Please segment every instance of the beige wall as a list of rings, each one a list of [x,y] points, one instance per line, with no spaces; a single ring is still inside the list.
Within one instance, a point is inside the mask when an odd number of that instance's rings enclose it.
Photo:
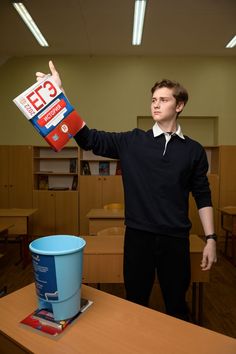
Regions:
[[[185,116],[219,117],[219,131],[218,144],[223,145],[236,145],[236,58],[218,57],[211,58],[193,57],[170,57],[166,58],[150,57],[90,57],[58,56],[52,58],[61,75],[68,96],[71,102],[86,121],[90,127],[107,130],[122,131],[131,129],[137,126],[137,116],[150,116],[150,89],[154,82],[163,78],[170,78],[181,82],[189,91],[190,99],[184,111]],[[44,144],[43,140],[13,103],[12,99],[35,82],[35,71],[39,70],[48,72],[48,57],[39,56],[37,57],[18,57],[10,59],[0,67],[0,91],[1,103],[0,120],[1,124],[0,135],[0,144],[31,144],[40,145]]]

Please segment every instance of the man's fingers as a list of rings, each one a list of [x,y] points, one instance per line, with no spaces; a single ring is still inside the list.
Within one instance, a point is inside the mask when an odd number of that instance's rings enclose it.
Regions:
[[[42,81],[40,80],[45,79],[43,78],[47,75],[41,72],[36,72],[36,80],[38,81]]]
[[[39,77],[43,77],[47,74],[40,72],[36,72],[36,76]]]
[[[204,268],[206,267],[207,263],[207,257],[205,256],[203,256],[201,263],[201,267]]]
[[[52,75],[58,75],[58,74],[54,65],[52,61],[49,61],[49,67]],[[37,80],[43,79],[47,74],[40,72],[36,72],[36,76]]]
[[[65,93],[63,88],[62,85],[60,77],[58,72],[57,72],[55,67],[52,61],[50,59],[49,64],[49,68],[51,72],[50,76],[51,75],[54,81],[60,88],[63,93]],[[39,82],[46,78],[48,74],[47,74],[40,72],[36,72],[36,80]]]
[[[201,264],[202,271],[203,270],[210,270],[214,262],[215,263],[217,262],[217,258],[216,258],[213,260],[207,258],[203,258]]]
[[[53,75],[57,74],[57,73],[56,69],[52,61],[50,59],[49,63],[49,67],[52,74]]]
[[[209,270],[211,266],[211,264],[209,262],[205,261],[206,262],[202,262],[201,265],[202,270]]]
[[[211,266],[211,265],[207,256],[205,255],[204,254],[201,262],[201,266],[202,270],[209,270]]]

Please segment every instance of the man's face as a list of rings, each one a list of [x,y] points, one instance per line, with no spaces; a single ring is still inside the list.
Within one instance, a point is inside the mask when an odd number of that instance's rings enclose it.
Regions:
[[[176,119],[177,113],[181,111],[182,110],[184,105],[183,102],[178,103],[178,105],[176,104],[176,100],[173,95],[173,90],[165,87],[161,88],[156,89],[152,97],[151,108],[151,113],[154,120],[154,121],[162,123],[166,122],[170,122]]]

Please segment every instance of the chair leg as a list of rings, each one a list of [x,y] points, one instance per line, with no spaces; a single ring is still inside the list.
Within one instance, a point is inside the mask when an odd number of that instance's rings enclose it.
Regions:
[[[16,266],[20,264],[23,260],[23,250],[24,252],[23,247],[23,243],[24,241],[22,236],[20,235],[19,235],[15,238],[17,239],[17,243],[19,243],[20,251],[20,256],[19,260],[15,263]]]
[[[235,251],[236,242],[236,238],[234,234],[232,233],[231,237],[232,241],[232,261],[234,265],[235,266],[236,266]]]
[[[225,256],[227,256],[228,244],[229,233],[230,232],[226,231],[225,238],[225,245],[224,252]]]

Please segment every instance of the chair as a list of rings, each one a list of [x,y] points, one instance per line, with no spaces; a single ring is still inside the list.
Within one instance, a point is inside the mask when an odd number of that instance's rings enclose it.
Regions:
[[[3,242],[5,246],[5,250],[7,250],[7,246],[10,242],[19,244],[20,248],[19,250],[20,252],[20,257],[19,261],[16,262],[16,266],[17,265],[22,261],[23,257],[23,241],[24,243],[23,235],[19,235],[9,234],[8,228],[9,229],[14,225],[7,226],[9,225],[2,225],[0,228],[0,242]]]
[[[97,237],[102,236],[113,236],[115,235],[120,236],[124,236],[125,231],[125,227],[111,227],[109,228],[103,229],[97,232]],[[101,290],[101,284],[99,283],[97,283],[97,289],[100,290]]]
[[[227,214],[227,210],[232,207],[226,207],[221,209],[221,229],[225,231],[225,237],[224,252],[225,256],[227,256],[228,250],[228,243],[229,239],[232,239],[232,231],[233,225],[232,215]],[[233,244],[232,247],[233,249]],[[225,213],[224,211],[225,209]]]
[[[1,286],[3,285],[1,283],[0,294],[0,298],[6,295],[7,293],[7,286],[5,285]],[[5,257],[5,254],[0,253],[0,260]],[[0,262],[0,266],[2,269],[2,265]]]
[[[97,236],[115,236],[113,235],[123,236],[125,232],[125,227],[111,227],[109,228],[103,229],[97,232]]]
[[[119,210],[124,209],[124,204],[122,203],[109,203],[111,204],[107,204],[103,206],[104,209],[109,210]]]

